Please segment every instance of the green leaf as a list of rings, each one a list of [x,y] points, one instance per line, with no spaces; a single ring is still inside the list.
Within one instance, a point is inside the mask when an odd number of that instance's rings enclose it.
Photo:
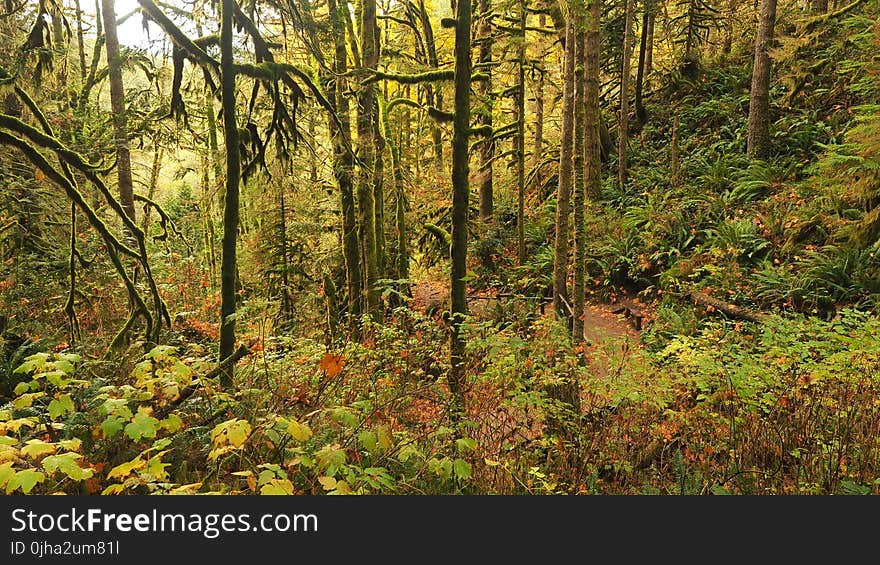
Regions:
[[[462,459],[455,459],[453,466],[455,476],[462,480],[466,480],[470,478],[472,472],[471,465],[467,462]]]
[[[4,487],[8,482],[16,473],[15,469],[12,468],[13,463],[12,461],[0,465],[0,487]]]
[[[39,352],[25,358],[25,362],[15,369],[13,373],[28,373],[43,369],[49,356],[49,353],[43,352]]]
[[[26,469],[17,472],[14,477],[10,478],[6,485],[6,493],[8,494],[20,488],[24,494],[29,494],[36,484],[45,481],[45,475],[41,472],[35,471],[31,469]]]
[[[153,442],[152,446],[143,453],[145,453],[158,450],[162,450],[171,445],[172,441],[171,438],[162,438]]]
[[[46,395],[44,392],[37,392],[33,393],[22,394],[13,401],[13,408],[20,409],[32,406],[34,400]]]
[[[126,422],[125,420],[115,415],[110,415],[101,423],[101,428],[106,438],[110,438],[112,437],[122,430]]]
[[[176,352],[176,347],[168,345],[160,345],[152,348],[144,357],[146,359],[154,359],[158,361],[171,358]]]
[[[363,446],[371,453],[375,453],[378,443],[377,434],[373,432],[368,430],[364,430],[358,434],[358,439]]]
[[[176,360],[172,369],[173,373],[178,380],[182,382],[188,382],[192,376],[193,372],[191,368],[180,361]]]
[[[272,470],[264,469],[258,476],[258,484],[261,485],[267,484],[274,479],[277,478],[276,474]]]
[[[164,429],[171,433],[174,433],[181,429],[183,423],[180,417],[174,414],[172,414],[167,417],[161,421],[160,425]]]
[[[127,399],[109,398],[103,402],[101,409],[105,415],[115,415],[125,419],[126,420],[130,420],[133,415],[128,405]]]
[[[333,476],[337,469],[346,462],[346,454],[344,450],[339,448],[339,444],[329,445],[324,447],[315,454],[316,460],[320,468],[325,469],[328,475]]]
[[[70,382],[70,380],[65,378],[66,376],[66,372],[59,370],[55,370],[44,373],[44,375],[49,383],[59,388],[63,388],[67,386]]]
[[[20,382],[15,386],[14,391],[15,395],[20,395],[26,393],[30,388],[30,384],[27,382]]]
[[[148,414],[145,408],[141,408],[128,425],[126,425],[124,431],[131,439],[137,441],[143,438],[152,438],[156,436],[157,430],[159,423],[157,419]]]
[[[55,399],[54,399],[49,403],[48,410],[49,415],[53,420],[59,418],[65,414],[74,412],[75,409],[73,401],[69,394],[64,394]]]
[[[22,455],[32,458],[36,458],[46,454],[56,453],[56,445],[53,443],[47,443],[37,439],[27,440],[26,444],[20,451]]]
[[[93,474],[93,469],[84,469],[80,467],[79,462],[83,456],[77,453],[70,452],[59,455],[48,456],[42,460],[42,464],[47,473],[51,474],[57,471],[61,471],[73,480],[78,481],[90,478]]]
[[[336,407],[331,410],[331,415],[334,420],[345,426],[354,427],[358,425],[358,419],[349,409],[342,407]]]
[[[170,463],[165,463],[160,460],[165,451],[163,451],[152,457],[146,464],[145,471],[154,477],[158,481],[168,481],[168,475],[166,468],[170,466]]]
[[[305,424],[300,423],[295,420],[291,420],[288,425],[287,431],[296,441],[304,442],[311,438],[312,432],[310,428]]]
[[[74,370],[74,365],[70,360],[62,358],[58,358],[55,362],[55,366],[65,374],[71,374]]]
[[[472,451],[476,448],[476,440],[469,438],[460,438],[456,440],[456,445],[457,449],[461,452]]]

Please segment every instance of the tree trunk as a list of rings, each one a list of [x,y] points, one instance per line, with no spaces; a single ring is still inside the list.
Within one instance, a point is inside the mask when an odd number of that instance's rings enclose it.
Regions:
[[[625,21],[620,88],[620,106],[618,144],[618,183],[620,187],[624,187],[627,177],[627,158],[629,111],[629,102],[628,98],[630,78],[631,56],[633,48],[632,39],[633,11],[634,0],[626,0]]]
[[[310,141],[313,145],[312,150],[308,151],[309,173],[309,179],[313,187],[317,185],[319,178],[317,164],[317,157],[315,152],[317,147],[317,143],[314,143],[316,131],[316,125],[315,112],[310,112],[308,119],[308,132]]]
[[[600,107],[600,57],[601,43],[600,38],[601,0],[592,0],[589,6],[585,51],[586,55],[584,83],[585,115],[584,136],[585,152],[584,156],[586,195],[589,199],[598,200],[601,196],[602,171],[601,166],[601,135],[603,124]]]
[[[127,123],[124,90],[114,5],[114,0],[102,0],[102,11],[103,17],[110,86],[111,107],[113,114],[113,119],[117,164],[118,191],[123,209],[132,222],[136,220]],[[133,239],[133,234],[128,234]]]
[[[453,141],[452,148],[452,211],[450,295],[451,328],[450,337],[450,370],[448,376],[448,384],[458,406],[463,409],[464,403],[464,369],[465,339],[461,330],[463,319],[467,315],[466,286],[465,280],[468,236],[467,229],[469,206],[469,150],[471,63],[470,57],[471,45],[471,0],[457,0],[454,56],[455,60]]]
[[[574,124],[575,86],[574,85],[575,59],[575,39],[573,18],[569,16],[566,20],[565,35],[565,58],[563,76],[563,98],[560,152],[558,171],[556,225],[554,247],[553,287],[554,291],[554,310],[557,316],[568,320],[569,329],[572,329],[572,314],[567,286],[568,266],[570,198],[572,189],[572,167]]]
[[[488,18],[491,10],[491,0],[479,0],[479,14],[480,12],[478,62],[481,66],[481,72],[487,76],[486,80],[479,82],[478,87],[482,110],[476,117],[477,125],[492,127],[493,123],[492,66],[492,52],[493,42],[491,25]],[[478,180],[479,207],[480,217],[484,222],[490,222],[492,218],[494,205],[493,198],[493,159],[495,151],[495,142],[490,134],[480,144],[479,154],[480,162]]]
[[[777,0],[762,0],[761,4],[758,30],[755,45],[755,52],[750,97],[747,142],[747,157],[765,160],[768,156],[770,147],[770,135],[769,130],[770,122],[769,93],[771,62],[769,52],[773,39],[776,12]]]
[[[436,49],[436,45],[432,26],[425,5],[424,0],[419,0],[419,8],[425,43],[426,53],[429,65],[435,69],[439,67],[439,62]],[[444,170],[442,136],[442,131],[431,119],[430,124],[435,155],[435,164],[438,173],[443,174]],[[428,99],[428,104],[434,106],[439,110],[443,111],[443,99],[441,86],[437,84],[436,91],[432,85],[427,85],[426,92]]]
[[[527,18],[525,2],[521,0],[520,5],[518,57],[518,90],[516,98],[516,108],[517,128],[515,149],[516,153],[517,210],[517,262],[521,267],[525,262],[526,258],[525,239],[525,151],[525,104],[526,86],[525,81],[526,47],[526,22]]]
[[[149,200],[153,200],[157,188],[159,175],[161,170],[161,163],[164,150],[158,142],[154,141],[155,145],[154,150],[153,160],[150,173],[147,196]],[[142,230],[146,237],[149,233],[149,226],[152,207],[148,205],[145,208],[142,223]]]
[[[101,51],[106,42],[106,38],[103,32],[102,17],[101,0],[95,0],[95,11],[96,15],[95,22],[95,31],[96,37],[93,48],[91,60],[88,73],[84,84],[79,95],[78,106],[80,110],[84,112],[88,103],[90,92],[96,81],[96,76],[98,65],[100,61]]]
[[[213,218],[213,202],[214,192],[209,171],[209,156],[203,155],[201,160],[202,166],[202,190],[203,194],[202,199],[204,204],[202,210],[204,225],[204,233],[203,238],[209,279],[213,282],[213,278],[217,271],[215,241],[215,234]]]
[[[653,51],[654,37],[655,9],[653,5],[652,5],[649,13],[647,37],[647,41],[645,61],[645,79],[644,77],[645,84],[644,88],[650,91],[650,79],[653,68]]]
[[[330,98],[339,119],[339,124],[331,117],[327,119],[333,146],[333,173],[340,191],[343,251],[346,279],[348,310],[353,322],[357,323],[363,310],[363,299],[361,290],[362,280],[353,179],[353,158],[348,149],[351,145],[351,130],[348,98],[345,94],[347,87],[346,75],[348,71],[345,38],[345,20],[340,10],[347,9],[347,4],[337,5],[336,0],[328,0],[335,54],[334,59],[334,75],[328,80],[332,81]]]
[[[357,197],[359,212],[360,247],[363,270],[363,293],[365,297],[366,312],[375,317],[379,317],[379,294],[376,284],[378,277],[376,226],[376,204],[375,200],[373,168],[376,162],[376,151],[374,134],[375,88],[373,83],[362,79],[358,94],[357,130],[358,136],[358,155],[362,163],[358,180],[358,192]],[[368,72],[377,70],[378,56],[375,39],[376,27],[376,0],[363,0],[360,27],[360,39],[362,68]]]
[[[221,85],[226,163],[225,179],[226,183],[221,268],[221,309],[220,340],[218,361],[225,359],[235,352],[235,331],[237,255],[237,238],[239,219],[240,159],[239,148],[239,137],[236,113],[236,77],[234,67],[233,36],[233,0],[222,0],[220,44],[221,58]],[[231,365],[220,374],[220,384],[225,388],[232,387],[234,380],[234,365]]]
[[[724,35],[722,45],[722,54],[727,55],[731,53],[732,48],[734,24],[737,16],[737,11],[739,4],[739,0],[729,0],[727,17],[725,18]]]
[[[579,0],[575,2],[574,17],[576,21],[575,44],[576,57],[574,81],[575,85],[575,105],[573,158],[574,162],[574,181],[572,197],[574,240],[574,257],[572,302],[573,318],[572,334],[573,342],[576,346],[584,341],[585,267],[584,263],[586,238],[585,227],[585,171],[584,164],[585,150],[586,110],[584,77],[586,60],[585,45],[585,20],[584,15],[585,5]]]
[[[210,163],[213,174],[213,183],[206,181],[205,194],[206,206],[205,215],[208,234],[208,254],[211,271],[212,283],[217,284],[213,278],[216,274],[216,256],[215,227],[213,214],[214,200],[224,178],[224,172],[220,157],[217,133],[217,128],[214,110],[214,95],[206,89],[204,96],[204,108],[207,119],[208,132],[209,154],[206,158],[205,164]],[[225,205],[225,193],[220,191],[220,200],[219,205],[222,209]],[[207,178],[209,174],[207,167],[204,173]]]
[[[670,178],[672,186],[678,186],[680,182],[679,127],[679,119],[678,110],[675,108],[674,113],[671,138],[670,151]]]
[[[541,166],[543,154],[543,139],[544,135],[543,131],[544,111],[544,68],[537,68],[538,75],[535,87],[535,133],[533,155],[533,166],[535,169],[535,185],[540,187],[543,183],[541,171]],[[542,12],[539,16],[538,28],[543,30],[546,25],[546,16]]]
[[[376,259],[377,268],[376,273],[377,280],[385,277],[387,269],[386,262],[385,219],[384,172],[384,151],[386,142],[381,129],[378,103],[374,102],[373,127],[373,135],[375,151],[375,157],[373,169],[373,188],[375,211]],[[377,91],[373,90],[376,95]]]
[[[383,99],[379,105],[382,111],[382,123],[384,131],[384,135],[391,157],[393,188],[395,207],[395,229],[396,255],[393,268],[395,278],[399,280],[407,280],[409,276],[409,255],[407,247],[407,232],[405,216],[406,200],[404,185],[404,176],[400,159],[399,145],[394,141],[387,104],[387,100]],[[396,289],[402,294],[410,296],[410,288],[408,283],[403,283]]]
[[[79,67],[81,83],[85,84],[87,73],[87,66],[84,46],[83,13],[80,0],[75,0],[76,21],[77,29],[77,41],[78,53]]]
[[[279,210],[280,214],[278,230],[279,244],[280,244],[282,265],[281,280],[281,300],[280,311],[282,322],[285,327],[289,324],[293,317],[293,307],[290,293],[289,266],[290,268],[289,247],[287,237],[287,212],[285,194],[285,184],[283,181],[279,183]]]
[[[639,54],[635,87],[635,103],[636,127],[639,129],[647,123],[647,112],[643,103],[643,94],[646,58],[647,52],[647,41],[649,26],[650,15],[647,6],[642,17],[641,33]]]

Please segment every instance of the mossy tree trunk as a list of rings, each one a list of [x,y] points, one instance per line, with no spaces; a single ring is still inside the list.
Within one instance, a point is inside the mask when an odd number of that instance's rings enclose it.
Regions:
[[[750,158],[767,159],[770,148],[770,119],[769,94],[771,63],[769,51],[773,41],[777,4],[777,0],[762,0],[760,10],[758,30],[755,45],[755,51],[750,96],[747,141],[747,154]]]
[[[554,310],[557,316],[568,320],[569,329],[571,329],[572,317],[568,287],[570,200],[572,190],[574,117],[575,93],[574,81],[575,63],[575,38],[573,17],[567,17],[565,27],[565,46],[563,80],[563,98],[560,152],[558,172],[556,222],[554,246],[553,297]]]
[[[366,312],[375,318],[379,317],[379,293],[376,286],[379,270],[377,259],[376,210],[374,176],[373,171],[377,156],[374,123],[375,101],[375,84],[364,77],[359,86],[357,116],[358,154],[361,164],[359,171],[357,200],[359,213],[360,250],[363,272],[362,292],[365,298]],[[376,71],[378,60],[376,36],[376,0],[364,0],[361,5],[360,34],[360,44],[362,69],[368,74]]]
[[[493,112],[494,104],[492,90],[492,69],[493,59],[492,55],[493,41],[492,30],[489,18],[491,11],[491,0],[479,0],[478,9],[480,17],[479,30],[478,62],[482,73],[486,75],[486,79],[478,84],[481,109],[476,118],[477,125],[491,128],[493,124]],[[486,137],[480,142],[479,157],[479,169],[478,182],[479,208],[480,218],[485,222],[491,221],[494,209],[493,180],[493,161],[495,150],[495,141],[492,135]]]
[[[236,114],[236,75],[234,65],[233,36],[234,32],[233,21],[234,0],[223,0],[221,6],[220,61],[224,140],[226,158],[225,185],[225,199],[221,267],[221,311],[219,360],[225,359],[233,354],[235,349],[236,307],[237,242],[239,218],[239,199],[241,166],[239,150],[239,137]],[[226,388],[232,387],[234,380],[234,365],[230,364],[220,375],[221,385]]]
[[[525,102],[526,90],[525,77],[526,55],[526,31],[527,15],[525,1],[521,0],[519,7],[519,27],[517,59],[517,72],[516,117],[517,121],[515,146],[516,158],[517,208],[517,264],[521,266],[526,262],[525,229]]]
[[[122,206],[128,216],[133,222],[136,220],[128,129],[125,102],[125,92],[123,84],[121,57],[117,33],[117,24],[115,12],[114,0],[102,0],[102,13],[104,24],[105,43],[109,77],[111,106],[113,116],[114,136],[116,152],[118,187],[118,192]]]
[[[620,187],[624,187],[627,177],[627,163],[629,119],[629,93],[631,73],[631,59],[633,48],[632,30],[633,22],[633,9],[634,0],[626,0],[625,23],[622,56],[622,64],[619,99],[618,146],[618,183]]]
[[[333,171],[340,193],[343,253],[345,270],[348,312],[355,324],[363,311],[362,279],[357,222],[357,210],[354,193],[353,178],[354,163],[352,155],[348,149],[351,145],[351,129],[346,76],[348,69],[345,39],[345,20],[340,10],[347,9],[347,3],[337,4],[337,0],[328,0],[332,33],[334,40],[334,76],[329,78],[330,100],[334,105],[339,122],[329,116],[328,123],[333,145]]]
[[[448,376],[448,384],[457,404],[462,408],[464,403],[465,355],[465,341],[461,326],[467,313],[466,290],[466,268],[468,235],[467,229],[469,206],[469,137],[470,123],[471,53],[471,0],[458,0],[456,14],[454,58],[455,58],[453,143],[452,148],[452,211],[450,297],[451,328],[450,339],[450,370]]]

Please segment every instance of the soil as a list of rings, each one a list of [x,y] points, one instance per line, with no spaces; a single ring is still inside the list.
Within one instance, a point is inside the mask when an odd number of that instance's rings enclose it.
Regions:
[[[634,346],[639,343],[639,322],[636,317],[627,314],[629,310],[621,305],[626,304],[631,307],[640,308],[631,298],[618,303],[586,302],[584,309],[584,321],[588,358],[595,357],[588,354],[592,350],[601,350],[613,342],[619,342],[627,346]],[[412,288],[412,307],[422,311],[432,308],[445,308],[448,300],[448,288],[435,281],[414,284]],[[469,311],[476,316],[485,313],[492,302],[474,293],[468,300]],[[552,306],[547,305],[544,310],[544,315],[553,315]]]

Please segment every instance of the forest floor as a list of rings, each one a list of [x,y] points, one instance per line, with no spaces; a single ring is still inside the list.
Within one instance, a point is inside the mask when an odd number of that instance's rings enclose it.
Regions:
[[[624,298],[617,302],[609,302],[594,300],[586,300],[584,307],[584,332],[587,345],[586,357],[596,376],[603,376],[617,370],[610,365],[625,362],[628,349],[640,347],[640,339],[639,335],[643,321],[650,317],[643,307],[629,298]],[[412,308],[423,311],[446,304],[449,294],[448,287],[436,281],[427,281],[414,284],[412,288]],[[474,292],[468,294],[469,313],[478,318],[485,318],[491,315],[493,297],[483,293]],[[552,305],[547,304],[543,309],[542,316],[554,316]],[[609,349],[617,350],[618,355],[607,355]]]

